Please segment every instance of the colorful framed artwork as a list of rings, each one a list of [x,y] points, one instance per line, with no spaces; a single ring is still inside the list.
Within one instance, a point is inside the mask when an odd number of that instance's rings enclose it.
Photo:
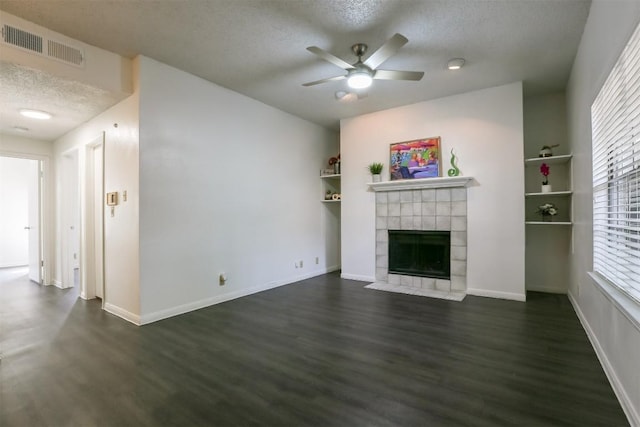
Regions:
[[[441,140],[440,136],[390,144],[390,180],[397,180],[427,178],[440,177],[441,173],[440,144]]]

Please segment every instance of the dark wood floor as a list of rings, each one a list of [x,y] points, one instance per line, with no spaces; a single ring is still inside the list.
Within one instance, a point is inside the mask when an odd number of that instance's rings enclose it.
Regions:
[[[338,274],[325,275],[138,328],[101,310],[98,302],[78,300],[76,291],[34,285],[16,270],[4,270],[0,279],[0,331],[2,359],[0,363],[0,426],[142,426],[169,425],[252,426],[501,426],[624,426],[629,425],[566,296],[531,293],[526,304],[469,296],[462,303],[363,289],[364,283],[339,279]]]

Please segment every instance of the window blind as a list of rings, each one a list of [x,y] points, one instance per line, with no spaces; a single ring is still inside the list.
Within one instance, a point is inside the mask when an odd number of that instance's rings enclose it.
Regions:
[[[640,28],[639,24],[591,107],[592,122],[593,208],[593,229],[594,271],[640,303]]]

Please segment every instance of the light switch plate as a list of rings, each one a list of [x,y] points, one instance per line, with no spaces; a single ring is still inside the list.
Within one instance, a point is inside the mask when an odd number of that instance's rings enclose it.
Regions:
[[[118,193],[116,192],[111,192],[106,194],[106,204],[109,206],[114,206],[118,204]]]

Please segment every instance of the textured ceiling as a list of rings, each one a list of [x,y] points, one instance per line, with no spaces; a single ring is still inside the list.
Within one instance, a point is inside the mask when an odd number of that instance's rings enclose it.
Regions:
[[[522,80],[526,96],[564,90],[590,6],[590,0],[511,0],[489,1],[465,0],[422,1],[402,0],[266,0],[110,1],[10,1],[0,0],[0,9],[73,38],[131,58],[138,54],[145,55],[326,127],[338,128],[340,119],[379,110]],[[410,42],[380,67],[386,69],[425,71],[421,82],[375,81],[367,96],[353,102],[338,102],[333,94],[347,87],[342,80],[306,88],[301,83],[343,74],[342,70],[318,58],[305,49],[313,44],[351,63],[356,61],[349,47],[356,42],[368,43],[370,54],[397,31],[407,37]],[[456,57],[466,58],[466,66],[457,73],[446,70],[446,61]]]
[[[6,62],[0,60],[0,132],[18,135],[35,139],[50,140],[63,135],[80,124],[94,117],[116,103],[120,99],[107,91],[74,81],[66,80],[38,70]],[[19,110],[23,108],[41,110],[51,113],[54,118],[45,121],[26,118],[19,114]]]

